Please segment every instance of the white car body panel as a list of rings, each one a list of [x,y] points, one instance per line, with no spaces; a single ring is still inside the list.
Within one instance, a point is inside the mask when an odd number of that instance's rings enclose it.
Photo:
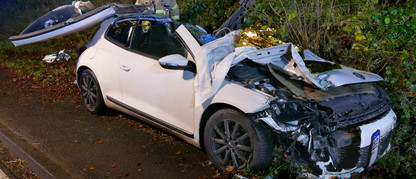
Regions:
[[[245,113],[254,113],[262,110],[269,107],[269,101],[273,98],[265,93],[255,90],[248,89],[243,87],[242,86],[228,81],[224,81],[218,92],[212,99],[211,104],[218,103],[222,103],[231,105],[239,109]]]
[[[361,148],[371,145],[371,135],[378,130],[380,130],[380,134],[382,138],[383,137],[387,135],[390,131],[392,131],[396,122],[397,117],[393,110],[390,110],[388,114],[385,116],[371,123],[360,126],[359,127],[361,131],[361,140],[362,138],[360,145]]]
[[[120,86],[119,81],[118,71],[117,67],[119,66],[119,59],[123,56],[121,56],[123,51],[119,51],[115,50],[110,52],[104,49],[115,49],[120,48],[115,45],[107,41],[101,40],[99,46],[90,47],[79,57],[82,58],[86,57],[89,60],[83,60],[77,64],[77,70],[81,66],[85,66],[90,68],[94,72],[96,77],[100,83],[100,87],[103,94],[109,95],[116,99],[122,100],[122,95]],[[104,71],[100,69],[107,69]],[[105,102],[106,100],[108,99],[104,98]]]
[[[175,126],[189,134],[193,134],[193,107],[194,109],[193,84],[194,75],[192,72],[181,70],[171,70],[162,68],[157,60],[129,51],[124,51],[123,58],[120,62],[119,78],[124,80],[120,80],[123,94],[123,103],[127,104],[148,114],[159,119],[161,119],[170,125]]]

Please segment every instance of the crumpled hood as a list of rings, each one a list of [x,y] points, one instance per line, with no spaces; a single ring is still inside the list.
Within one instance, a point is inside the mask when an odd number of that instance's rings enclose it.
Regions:
[[[286,44],[244,53],[237,57],[233,64],[234,65],[245,59],[249,59],[257,63],[264,65],[270,63],[277,68],[276,70],[289,75],[292,79],[301,80],[323,90],[326,90],[331,87],[336,87],[351,84],[372,82],[384,80],[378,75],[373,73],[362,71],[342,65],[341,64],[339,69],[333,69],[325,72],[312,74],[304,62],[318,62],[322,63],[335,64],[335,63],[328,61],[317,56],[310,51],[305,49],[304,53],[305,59],[302,58],[294,46],[295,45],[288,43],[290,44]]]
[[[196,100],[196,106],[200,105],[205,101],[216,94],[220,88],[230,68],[242,61],[248,59],[258,64],[266,66],[271,63],[275,70],[288,75],[292,80],[301,80],[322,90],[326,90],[332,87],[337,87],[349,84],[364,83],[384,80],[379,75],[358,70],[342,65],[338,69],[334,69],[319,73],[311,73],[304,62],[317,62],[321,63],[334,64],[334,63],[321,58],[317,56],[308,50],[304,51],[305,61],[301,56],[292,43],[290,43],[263,49],[258,50],[254,47],[234,47],[234,37],[239,32],[233,32],[221,38],[206,44],[200,48],[196,56],[197,76],[194,84]]]

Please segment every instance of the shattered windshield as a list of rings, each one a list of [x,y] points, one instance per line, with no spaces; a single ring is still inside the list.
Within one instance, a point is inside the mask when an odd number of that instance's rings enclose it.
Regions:
[[[210,36],[207,32],[200,28],[191,24],[185,23],[187,24],[183,24],[193,36],[198,42],[201,46],[207,43],[208,42],[204,39],[209,36]]]

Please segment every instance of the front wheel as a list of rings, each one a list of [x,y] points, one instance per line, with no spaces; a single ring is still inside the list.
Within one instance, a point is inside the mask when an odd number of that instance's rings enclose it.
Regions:
[[[242,169],[248,167],[251,169],[261,169],[267,167],[272,156],[273,143],[271,131],[262,123],[258,122],[256,123],[247,118],[244,114],[238,111],[230,109],[223,109],[214,113],[208,120],[204,133],[204,142],[206,151],[215,166],[221,169],[225,169],[232,166],[236,169]]]
[[[100,87],[97,79],[92,71],[88,69],[87,69],[82,72],[80,79],[80,89],[82,100],[87,110],[94,114],[98,114],[103,112],[105,110],[106,106],[105,106]]]

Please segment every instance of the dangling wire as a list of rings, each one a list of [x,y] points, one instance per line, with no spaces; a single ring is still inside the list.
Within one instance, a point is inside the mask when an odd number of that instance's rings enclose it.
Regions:
[[[224,36],[232,31],[227,27],[223,27],[223,28],[218,29],[213,32],[213,37],[219,38],[220,37]],[[220,33],[224,31],[224,34]]]

